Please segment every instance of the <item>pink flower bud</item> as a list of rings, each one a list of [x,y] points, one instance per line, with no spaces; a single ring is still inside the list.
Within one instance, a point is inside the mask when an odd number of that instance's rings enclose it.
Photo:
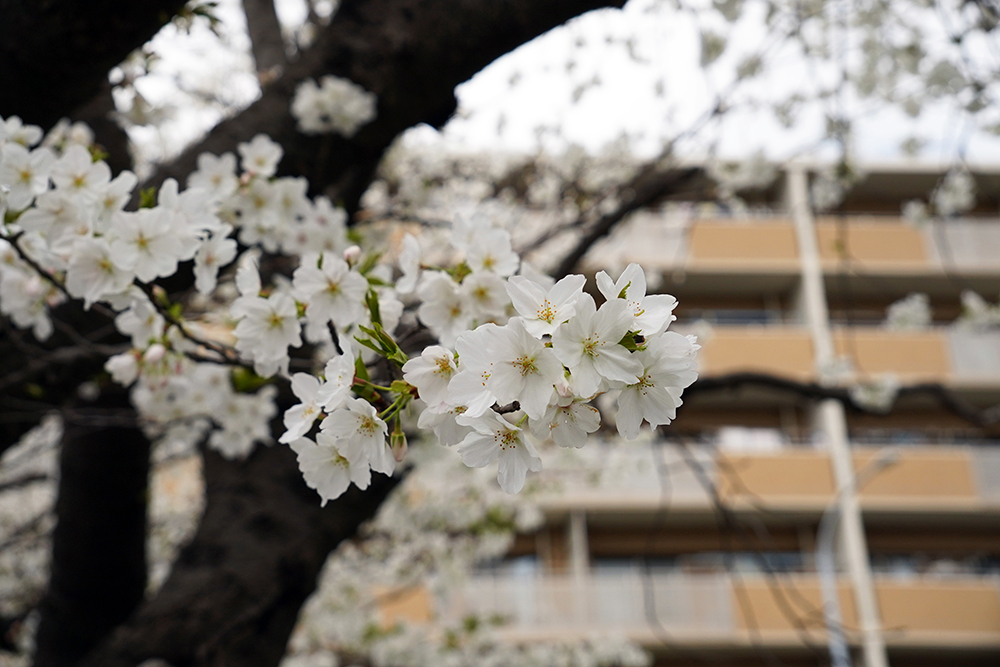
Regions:
[[[402,462],[408,449],[408,444],[405,434],[401,431],[393,431],[390,436],[390,447],[393,454],[394,458],[397,463]]]
[[[352,245],[345,250],[343,255],[346,262],[352,266],[358,261],[361,255],[362,251],[360,247],[356,245]]]
[[[166,354],[166,348],[161,344],[157,343],[150,346],[143,355],[143,361],[147,364],[154,364],[162,361]]]

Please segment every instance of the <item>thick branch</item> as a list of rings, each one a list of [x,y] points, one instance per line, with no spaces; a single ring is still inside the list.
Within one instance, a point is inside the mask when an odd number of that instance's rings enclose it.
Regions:
[[[243,0],[244,11],[246,18],[249,37],[257,71],[259,75],[269,73],[275,68],[283,67],[286,63],[285,44],[282,34],[281,26],[276,13],[273,0]]]
[[[875,410],[855,401],[847,388],[826,386],[815,382],[801,382],[768,374],[747,372],[700,378],[685,391],[686,398],[703,393],[737,390],[746,387],[770,388],[812,400],[835,399],[854,412],[873,414],[886,414],[886,412]],[[967,402],[944,385],[937,383],[921,383],[900,388],[896,398],[920,396],[930,398],[944,410],[979,428],[985,428],[1000,423],[1000,413],[995,409],[981,409]]]
[[[72,0],[51,0],[47,2],[24,2],[20,0],[0,0],[0,100],[0,116],[18,115],[27,122],[49,127],[61,117],[73,115],[74,110],[90,101],[99,91],[111,68],[123,61],[128,54],[146,42],[185,4],[185,0],[156,0],[138,3],[128,0],[95,0],[91,2]]]
[[[206,151],[218,154],[235,149],[236,144],[264,131],[286,149],[281,167],[283,173],[307,176],[315,192],[324,191],[353,213],[382,155],[399,133],[422,122],[440,128],[457,108],[453,89],[500,56],[573,17],[594,8],[624,5],[624,0],[457,0],[445,4],[434,0],[344,0],[330,25],[323,30],[315,45],[286,70],[286,74],[263,91],[262,98],[239,115],[217,126],[205,139],[155,175],[153,185],[171,176],[183,183],[196,166],[197,155]],[[307,77],[318,78],[327,73],[350,79],[378,95],[378,118],[349,140],[335,135],[309,136],[297,132],[289,107],[297,84]]]

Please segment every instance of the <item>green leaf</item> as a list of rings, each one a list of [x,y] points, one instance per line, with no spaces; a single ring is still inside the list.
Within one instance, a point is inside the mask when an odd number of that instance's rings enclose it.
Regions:
[[[640,349],[641,342],[637,341],[638,333],[630,331],[617,343],[631,352],[634,352]]]
[[[359,266],[358,271],[361,275],[365,275],[374,268],[383,254],[379,252],[377,253],[371,253],[367,255]]]
[[[263,386],[269,383],[270,379],[259,376],[251,370],[243,367],[234,367],[231,373],[231,380],[234,390],[239,393],[254,393]]]
[[[157,194],[157,187],[150,187],[140,190],[140,201],[139,208],[153,208],[156,206]]]
[[[365,300],[371,315],[372,324],[382,324],[377,293],[373,289],[369,289],[366,295]]]

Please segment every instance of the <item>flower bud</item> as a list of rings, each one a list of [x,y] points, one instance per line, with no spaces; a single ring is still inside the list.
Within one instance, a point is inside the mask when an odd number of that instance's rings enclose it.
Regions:
[[[405,434],[400,430],[395,430],[390,435],[390,447],[393,454],[394,458],[397,463],[402,462],[408,449],[408,444]]]
[[[349,265],[353,266],[360,258],[362,251],[358,245],[353,245],[344,250],[344,259]]]
[[[166,348],[161,344],[155,343],[147,349],[143,356],[143,362],[149,364],[154,364],[162,361],[166,354]]]

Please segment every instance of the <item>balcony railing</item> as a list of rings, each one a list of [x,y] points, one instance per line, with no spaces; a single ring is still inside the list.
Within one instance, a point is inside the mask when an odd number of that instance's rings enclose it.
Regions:
[[[763,429],[728,429],[714,445],[697,444],[684,449],[665,443],[594,442],[589,448],[558,451],[541,474],[553,491],[541,501],[548,509],[623,509],[630,507],[652,509],[665,504],[673,510],[712,508],[714,490],[724,502],[736,507],[766,505],[773,509],[821,512],[834,497],[834,481],[829,455],[822,447],[794,446],[782,439],[779,432]],[[1000,447],[951,444],[947,446],[893,446],[893,460],[868,481],[860,493],[864,511],[967,512],[1000,511]],[[860,470],[887,447],[854,443],[855,467]]]
[[[802,641],[795,633],[796,626],[806,627],[815,640],[823,638],[820,586],[816,576],[803,574],[774,577],[710,574],[654,573],[647,576],[639,571],[600,573],[574,579],[570,576],[478,576],[440,605],[442,618],[455,622],[470,615],[503,620],[504,631],[523,639],[565,636],[620,635],[653,641],[665,633],[678,642],[710,640],[716,644],[739,643],[751,632],[776,641]],[[877,578],[875,585],[888,644],[947,645],[959,639],[1000,650],[1000,578],[987,576],[945,579],[922,578],[905,581]],[[838,588],[847,629],[856,627],[848,581],[842,580]]]

